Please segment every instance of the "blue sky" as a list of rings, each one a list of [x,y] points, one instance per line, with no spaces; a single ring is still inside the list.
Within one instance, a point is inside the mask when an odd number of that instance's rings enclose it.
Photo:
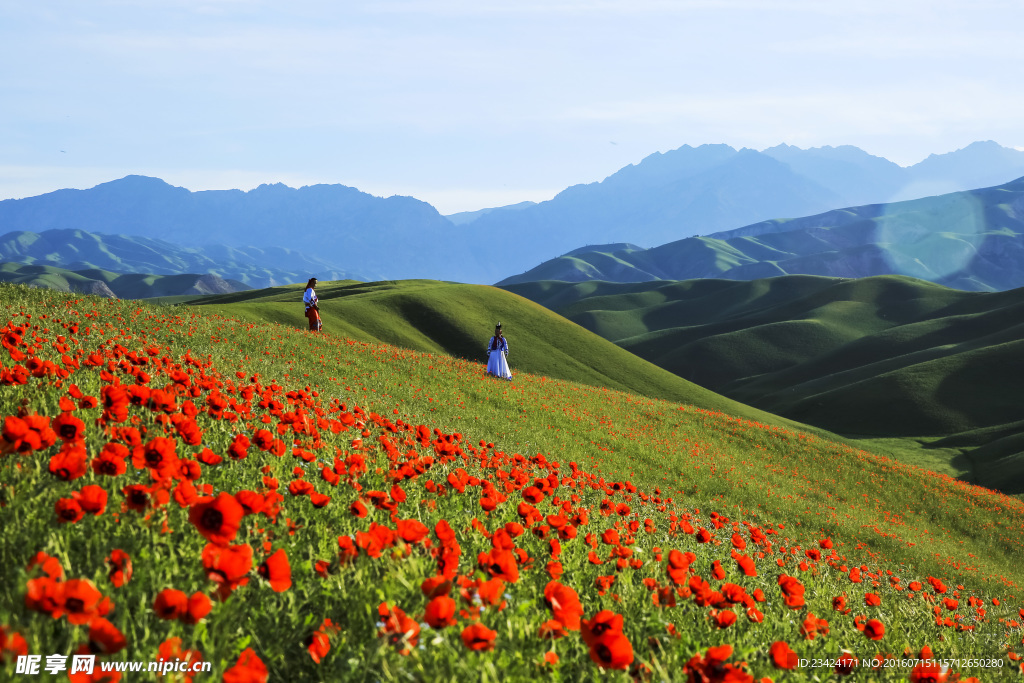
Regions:
[[[133,173],[157,176],[190,189],[252,188],[264,182],[346,184],[377,195],[407,194],[431,202],[443,213],[549,198],[571,184],[596,181],[654,152],[711,142],[761,149],[784,142],[802,147],[851,144],[904,165],[984,139],[1024,150],[1024,40],[1024,4],[1016,0],[858,0],[593,0],[281,1],[225,0],[0,0],[0,198],[24,197],[64,187],[84,188]]]

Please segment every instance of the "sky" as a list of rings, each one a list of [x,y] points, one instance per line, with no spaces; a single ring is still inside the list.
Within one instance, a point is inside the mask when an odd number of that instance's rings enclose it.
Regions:
[[[66,187],[86,188],[131,174],[150,175],[192,190],[341,183],[378,196],[409,195],[431,203],[444,214],[549,198],[570,185],[597,181],[653,153],[712,142],[761,149],[783,143],[806,147],[851,144],[905,166],[983,139],[1024,150],[1024,40],[1024,4],[1018,0],[422,0],[0,0],[0,199],[31,196]]]

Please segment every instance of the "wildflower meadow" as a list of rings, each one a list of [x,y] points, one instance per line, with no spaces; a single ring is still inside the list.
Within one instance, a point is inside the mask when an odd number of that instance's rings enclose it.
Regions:
[[[210,672],[169,671],[167,681],[728,681],[1000,681],[1021,679],[1024,648],[1024,505],[1020,500],[789,429],[632,394],[521,373],[510,383],[487,377],[481,363],[308,332],[285,325],[246,322],[192,308],[77,296],[0,285],[0,534],[0,679],[126,682],[154,677],[113,671],[17,673],[18,656],[90,654],[100,662],[138,660],[211,663]]]

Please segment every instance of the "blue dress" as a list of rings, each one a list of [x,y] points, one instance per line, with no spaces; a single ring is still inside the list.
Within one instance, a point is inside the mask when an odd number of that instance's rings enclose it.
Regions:
[[[487,348],[488,359],[487,366],[487,373],[508,380],[512,380],[512,374],[507,363],[506,356],[508,352],[508,341],[503,337],[498,338],[495,344],[495,337],[491,337],[488,343]]]

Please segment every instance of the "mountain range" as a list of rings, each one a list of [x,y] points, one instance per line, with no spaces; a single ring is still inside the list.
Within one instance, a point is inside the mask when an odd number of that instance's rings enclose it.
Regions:
[[[820,214],[839,207],[881,203],[988,186],[1024,176],[1024,153],[992,142],[977,142],[957,151],[931,157],[905,168],[850,146],[804,149],[783,145],[759,151],[720,145],[687,146],[650,156],[598,182],[569,187],[550,200],[461,213],[446,219],[433,206],[410,197],[379,198],[342,185],[316,185],[293,189],[280,184],[261,186],[249,191],[227,190],[191,192],[154,178],[130,176],[85,190],[62,190],[35,197],[0,201],[0,232],[36,232],[70,230],[161,239],[192,249],[216,243],[233,248],[283,249],[314,255],[331,269],[372,279],[422,277],[476,283],[497,282],[587,244],[631,243],[647,248],[696,235],[707,235],[765,221]]]
[[[649,250],[622,244],[594,246],[573,251],[499,283],[503,285],[542,280],[635,282],[705,278],[751,280],[788,274],[807,274],[855,278],[886,274],[908,275],[965,290],[996,291],[1024,286],[1024,178],[995,187],[898,202],[839,209],[808,217],[764,221],[729,231],[674,241]]]
[[[160,239],[135,236],[94,233],[76,229],[52,229],[39,232],[19,231],[0,235],[0,261],[37,266],[50,266],[72,271],[99,270],[121,273],[143,273],[149,275],[208,275],[239,283],[241,289],[265,287],[305,281],[314,275],[323,280],[366,280],[368,275],[335,269],[316,257],[282,247],[231,247],[221,244],[212,244],[202,247],[185,247]]]
[[[156,275],[141,273],[119,273],[96,269],[73,271],[45,265],[29,265],[8,262],[0,264],[0,282],[19,284],[59,291],[87,294],[109,298],[136,299],[159,297],[193,297],[246,291],[252,288],[236,280],[226,280],[213,274],[188,274]]]

